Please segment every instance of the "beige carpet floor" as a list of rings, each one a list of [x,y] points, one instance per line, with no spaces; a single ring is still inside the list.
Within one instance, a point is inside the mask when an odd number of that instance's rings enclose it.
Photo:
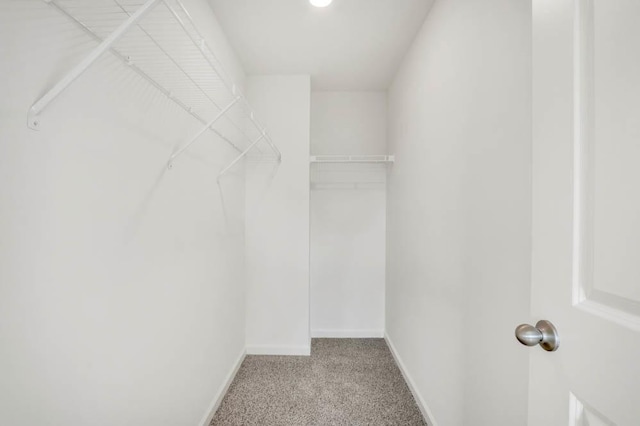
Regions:
[[[311,357],[283,356],[247,356],[244,361],[213,419],[211,425],[266,425],[426,425],[412,395],[405,382],[384,339],[312,339]]]

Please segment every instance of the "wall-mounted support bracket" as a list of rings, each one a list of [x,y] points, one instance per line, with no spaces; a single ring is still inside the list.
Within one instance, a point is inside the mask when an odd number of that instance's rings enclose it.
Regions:
[[[270,147],[276,156],[278,161],[281,162],[281,153],[273,142],[268,134],[263,129],[263,135],[266,142]],[[259,122],[255,119],[255,115],[252,111],[249,115],[250,120],[257,129],[261,129],[262,127]],[[251,108],[245,98],[244,100],[248,108]]]
[[[200,136],[210,128],[230,110],[241,98],[241,96],[236,96],[227,106],[220,111],[218,115],[209,122],[188,142],[181,148],[170,157],[167,167],[170,169],[173,167],[173,161],[192,145],[192,144],[196,142]]]
[[[217,181],[219,182],[222,176],[224,175],[237,163],[258,143],[262,140],[266,138],[266,131],[263,130],[262,135],[253,142],[237,157],[227,166],[218,174]]]
[[[269,135],[265,135],[265,139],[267,143],[271,148],[275,154],[277,158],[277,161],[280,162],[282,161],[282,157],[281,153],[275,144],[274,144]]]
[[[147,2],[142,6],[123,23],[111,34],[106,38],[87,56],[69,72],[54,86],[31,107],[28,113],[28,126],[34,130],[38,130],[40,126],[39,115],[46,107],[70,85],[88,69],[103,53],[111,49],[112,45],[116,42],[134,25],[161,0],[147,0]]]

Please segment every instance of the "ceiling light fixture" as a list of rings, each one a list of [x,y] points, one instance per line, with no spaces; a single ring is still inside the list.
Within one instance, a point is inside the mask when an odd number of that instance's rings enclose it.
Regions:
[[[320,8],[325,7],[331,4],[332,2],[332,0],[309,0],[312,5]]]

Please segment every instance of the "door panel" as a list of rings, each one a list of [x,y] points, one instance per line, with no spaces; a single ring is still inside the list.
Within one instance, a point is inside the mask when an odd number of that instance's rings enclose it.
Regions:
[[[636,196],[640,173],[636,165],[640,158],[640,126],[637,121],[640,111],[640,28],[633,23],[640,17],[640,7],[635,0],[575,0],[573,5],[574,109],[574,186],[572,195],[574,200],[574,278],[573,301],[576,306],[629,327],[640,329],[640,287],[636,284],[640,276],[640,264],[637,260],[640,247],[640,199]]]
[[[640,425],[640,229],[640,113],[640,8],[638,0],[533,0],[533,200],[532,321],[547,319],[554,323],[560,335],[560,349],[552,354],[534,348],[531,354],[529,425]]]
[[[611,426],[615,424],[604,415],[586,404],[574,395],[570,393],[570,413],[569,426]]]
[[[640,300],[640,264],[638,257],[640,250],[640,198],[637,193],[640,182],[640,126],[638,122],[640,114],[640,12],[637,0],[592,1],[592,5],[585,1],[583,18],[587,22],[583,26],[581,37],[588,55],[592,55],[594,59],[585,61],[581,66],[593,68],[593,72],[582,70],[582,74],[593,80],[592,99],[583,100],[593,102],[593,113],[587,118],[593,120],[593,138],[585,138],[593,147],[593,204],[593,289],[636,303],[633,313],[638,314],[638,304]]]

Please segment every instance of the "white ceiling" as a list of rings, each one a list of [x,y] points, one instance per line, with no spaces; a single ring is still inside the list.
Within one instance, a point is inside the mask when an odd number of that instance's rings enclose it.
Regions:
[[[315,8],[306,0],[210,0],[212,7],[230,42],[240,58],[248,74],[311,74],[313,90],[384,90],[388,87],[403,57],[424,20],[434,0],[335,0],[327,8]]]

